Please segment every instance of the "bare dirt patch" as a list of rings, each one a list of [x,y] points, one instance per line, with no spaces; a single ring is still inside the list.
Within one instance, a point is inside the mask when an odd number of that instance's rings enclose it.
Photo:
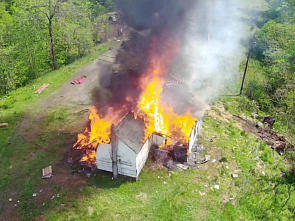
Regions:
[[[235,121],[239,122],[243,130],[244,130],[249,133],[251,133],[255,135],[264,141],[269,145],[275,150],[280,153],[291,150],[294,150],[294,146],[284,137],[279,135],[274,131],[270,129],[266,128],[263,128],[257,125],[252,121],[247,119],[245,119],[239,116],[234,115],[233,118]]]

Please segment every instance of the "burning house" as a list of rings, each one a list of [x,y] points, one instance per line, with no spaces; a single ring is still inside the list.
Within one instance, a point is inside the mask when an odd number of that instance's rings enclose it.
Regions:
[[[166,141],[166,138],[160,134],[154,133],[150,137],[146,138],[144,133],[145,127],[144,121],[141,119],[135,119],[132,114],[128,114],[120,124],[115,128],[113,130],[112,140],[110,144],[99,144],[96,153],[96,165],[98,169],[106,171],[113,172],[115,178],[119,174],[135,178],[137,179],[148,157],[151,147],[154,146],[158,147],[164,145]],[[190,146],[189,150],[191,149],[193,144],[196,142],[196,137],[197,125],[192,129],[192,134],[189,141],[188,145]]]
[[[149,152],[151,145],[156,144],[161,145],[165,139],[161,137],[153,137],[145,139],[144,130],[145,126],[143,121],[139,119],[134,119],[133,114],[128,114],[124,120],[113,130],[112,140],[110,144],[99,144],[96,154],[96,162],[97,168],[106,171],[113,172],[115,177],[117,173],[119,174],[131,177],[138,178],[139,175],[148,157]]]
[[[154,20],[152,25],[147,24],[140,27],[140,31],[134,30],[139,25],[135,24],[129,40],[123,43],[116,60],[116,64],[120,64],[112,76],[107,76],[101,81],[106,85],[101,85],[95,104],[90,110],[89,124],[83,133],[79,133],[77,141],[73,146],[75,150],[81,150],[85,153],[80,162],[96,168],[114,173],[114,178],[119,174],[131,177],[138,178],[141,171],[148,157],[151,147],[155,147],[167,153],[171,159],[180,162],[185,162],[190,152],[192,152],[197,141],[199,122],[194,116],[194,106],[191,101],[192,95],[188,93],[189,89],[183,81],[171,74],[174,63],[181,47],[181,39],[178,34],[167,30],[161,30],[162,25],[168,27],[167,23],[180,23],[184,15],[184,8],[180,7],[174,11],[166,11],[165,5],[160,4],[163,9],[155,7],[149,14]],[[129,15],[128,20],[131,27],[133,19]],[[141,29],[150,29],[144,35]]]

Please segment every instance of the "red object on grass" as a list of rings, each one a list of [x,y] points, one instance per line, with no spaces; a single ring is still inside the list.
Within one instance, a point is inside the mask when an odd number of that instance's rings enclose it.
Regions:
[[[36,92],[36,93],[40,94],[50,85],[48,84],[43,84]]]
[[[85,81],[87,77],[84,75],[80,77],[71,82],[71,84],[75,85],[78,84],[83,84]]]

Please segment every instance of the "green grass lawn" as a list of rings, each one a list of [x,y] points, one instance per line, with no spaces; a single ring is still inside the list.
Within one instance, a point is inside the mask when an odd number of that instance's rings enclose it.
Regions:
[[[223,119],[223,113],[216,110],[215,115],[204,117],[204,131],[202,137],[202,142],[213,161],[196,169],[192,169],[184,172],[177,171],[170,173],[165,169],[157,167],[149,161],[137,182],[121,179],[118,183],[111,182],[111,174],[98,174],[90,180],[91,184],[70,195],[66,195],[60,203],[67,206],[58,206],[46,216],[46,220],[262,220],[287,220],[294,219],[295,209],[294,174],[290,173],[285,164],[284,159],[258,138],[239,129],[236,123],[229,119]],[[238,174],[238,178],[232,178],[232,174]],[[219,189],[215,189],[215,185],[219,185]]]

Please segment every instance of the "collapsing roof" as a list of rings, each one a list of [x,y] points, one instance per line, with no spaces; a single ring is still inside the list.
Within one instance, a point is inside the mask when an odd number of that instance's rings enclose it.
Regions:
[[[134,119],[134,116],[130,113],[119,125],[115,130],[116,136],[136,153],[139,153],[142,147],[145,136],[144,131],[145,131],[145,127],[144,122],[140,119]]]

